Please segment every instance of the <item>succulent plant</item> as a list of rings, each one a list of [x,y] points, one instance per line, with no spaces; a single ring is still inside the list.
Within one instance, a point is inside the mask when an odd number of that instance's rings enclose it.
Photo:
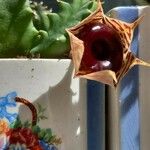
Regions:
[[[37,29],[39,32],[40,38],[36,46],[31,49],[30,53],[33,54],[39,53],[41,57],[48,58],[62,58],[68,57],[68,53],[70,49],[70,45],[68,36],[65,30],[65,29],[70,27],[76,24],[89,15],[96,7],[96,1],[78,0],[73,0],[73,2],[72,3],[68,3],[63,1],[58,1],[59,12],[58,13],[54,13],[46,10],[41,4],[35,3],[32,4],[32,8],[34,9],[35,16],[34,20],[34,24]]]
[[[25,55],[26,53],[26,51],[30,50],[34,44],[34,42],[38,36],[38,32],[34,26],[33,25],[32,20],[33,16],[33,12],[31,8],[30,9],[29,1],[27,0],[0,0],[0,57],[15,57],[18,55]]]
[[[84,0],[73,0],[73,2],[69,3],[62,1],[58,1],[59,11],[58,13],[54,13],[49,10],[40,3],[34,3],[30,4],[29,0],[1,0],[0,3],[0,58],[4,58],[40,54],[41,57],[48,58],[64,58],[66,54],[69,50],[69,39],[65,29],[70,27],[70,26],[74,25],[91,13],[91,11],[95,9],[96,5],[96,1]]]

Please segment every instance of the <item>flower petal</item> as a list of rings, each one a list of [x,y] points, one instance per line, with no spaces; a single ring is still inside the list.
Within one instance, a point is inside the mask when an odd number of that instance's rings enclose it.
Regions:
[[[71,54],[75,69],[75,76],[76,76],[89,79],[98,81],[107,84],[112,85],[116,87],[119,82],[124,76],[128,71],[130,69],[135,65],[141,65],[150,66],[150,64],[143,61],[138,58],[131,53],[130,46],[132,41],[133,35],[134,30],[138,24],[139,24],[143,17],[143,15],[132,23],[128,23],[117,19],[111,18],[105,15],[103,12],[102,6],[100,0],[98,2],[98,6],[95,12],[94,12],[89,16],[81,22],[75,26],[69,29],[67,29],[70,39],[71,50]],[[99,60],[95,60],[98,58],[94,58],[90,56],[93,52],[93,46],[91,49],[91,44],[89,44],[89,42],[93,42],[98,38],[99,42],[101,42],[103,47],[99,49],[98,47],[99,52],[95,54],[104,56],[109,55],[109,51],[111,56],[109,56],[106,60],[101,58],[103,57],[98,57]],[[97,34],[95,34],[95,30],[92,29],[95,27],[95,23],[98,27],[99,25],[99,30]],[[103,46],[104,41],[99,41],[104,38],[106,42],[106,44],[104,45],[110,45],[109,47],[107,46]],[[110,62],[110,66],[104,66],[106,61]],[[120,66],[114,68],[115,64],[120,64]],[[115,37],[119,38],[118,39],[117,42],[114,42]],[[115,46],[115,43],[118,45],[120,41],[120,46]],[[89,63],[90,60],[97,63]],[[93,69],[93,65],[95,68],[98,64],[97,69]],[[100,47],[102,45],[99,44],[95,45]],[[89,26],[92,26],[91,30],[89,30]],[[102,30],[102,27],[104,27],[106,31]],[[116,54],[117,47],[118,48],[119,48],[117,52]],[[93,38],[89,40],[86,40],[90,38]],[[100,52],[102,51],[102,48],[104,52]]]

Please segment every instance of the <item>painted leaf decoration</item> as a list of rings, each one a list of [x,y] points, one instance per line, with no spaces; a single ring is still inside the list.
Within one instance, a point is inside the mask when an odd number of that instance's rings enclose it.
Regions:
[[[111,18],[105,15],[102,8],[101,2],[99,0],[98,6],[95,12],[94,12],[80,23],[71,28],[67,29],[70,39],[71,45],[71,54],[75,68],[75,76],[89,79],[99,81],[108,85],[117,86],[122,77],[127,73],[129,69],[138,64],[148,66],[150,66],[149,64],[139,59],[131,52],[130,47],[132,40],[134,30],[141,20],[143,18],[141,17],[132,23],[123,22],[123,21]]]
[[[27,50],[31,49],[32,46],[34,42],[33,42],[36,37],[38,33],[38,32],[34,27],[32,23],[33,12],[29,6],[29,1],[27,0],[1,0],[0,3],[0,48],[0,57],[15,57],[18,55],[24,55]]]

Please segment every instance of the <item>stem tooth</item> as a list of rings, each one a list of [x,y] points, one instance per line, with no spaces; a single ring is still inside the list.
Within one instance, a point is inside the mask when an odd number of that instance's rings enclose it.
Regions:
[[[43,5],[43,1],[41,1],[40,4]]]

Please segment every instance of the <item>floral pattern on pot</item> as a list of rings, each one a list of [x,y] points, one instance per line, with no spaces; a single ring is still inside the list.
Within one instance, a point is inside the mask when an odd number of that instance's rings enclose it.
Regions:
[[[10,123],[15,122],[13,121],[17,118],[18,114],[16,113],[12,113],[8,112],[8,108],[15,107],[16,107],[15,96],[16,98],[17,94],[16,92],[12,92],[6,95],[7,96],[0,97],[0,119],[7,119],[9,123],[10,121]]]
[[[16,92],[12,92],[3,97],[0,97],[0,112],[1,110],[0,119],[0,150],[30,150],[57,150],[57,145],[61,143],[61,139],[56,137],[52,132],[51,128],[45,129],[41,129],[37,124],[37,122],[41,121],[41,119],[47,119],[47,118],[44,114],[45,108],[44,108],[39,104],[37,104],[37,108],[31,103],[27,100],[22,98],[17,97],[17,93]],[[7,107],[16,107],[18,102],[22,103],[29,107],[32,112],[32,121],[28,121],[22,122],[20,119],[19,114],[15,113],[10,113],[7,111]]]

